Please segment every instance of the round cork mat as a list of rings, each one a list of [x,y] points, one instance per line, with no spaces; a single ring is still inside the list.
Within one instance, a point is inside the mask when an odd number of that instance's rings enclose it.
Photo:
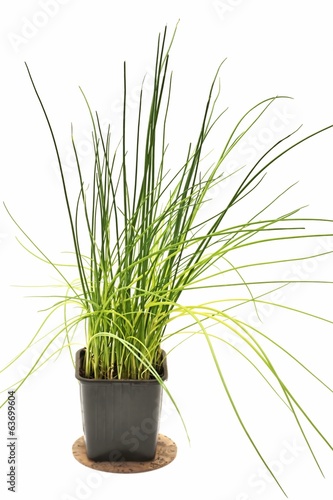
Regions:
[[[123,473],[137,473],[150,471],[161,468],[169,464],[175,459],[177,452],[177,446],[171,439],[164,435],[160,434],[158,436],[155,458],[151,461],[138,462],[132,461],[117,461],[111,462],[107,461],[101,462],[95,462],[87,457],[85,441],[83,436],[76,440],[72,448],[74,457],[82,464],[90,468],[104,472]]]

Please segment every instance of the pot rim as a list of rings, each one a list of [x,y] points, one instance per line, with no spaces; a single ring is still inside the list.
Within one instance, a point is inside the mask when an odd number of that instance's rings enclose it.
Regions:
[[[91,383],[108,384],[112,383],[133,384],[147,384],[145,383],[154,384],[160,384],[159,380],[153,379],[147,379],[143,380],[135,379],[97,379],[87,378],[80,375],[80,370],[83,353],[86,349],[86,347],[79,349],[76,353],[75,373],[75,377],[82,383]],[[162,350],[163,356],[163,374],[161,377],[162,381],[166,381],[168,378],[168,372],[167,365],[166,354],[164,350]]]

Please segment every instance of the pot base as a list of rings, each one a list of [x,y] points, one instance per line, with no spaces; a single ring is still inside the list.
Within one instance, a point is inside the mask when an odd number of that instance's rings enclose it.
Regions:
[[[116,461],[110,462],[106,461],[102,462],[93,461],[87,457],[85,441],[83,436],[76,440],[72,448],[73,455],[77,461],[86,466],[93,469],[105,472],[120,473],[134,473],[145,472],[161,468],[171,463],[175,458],[177,454],[177,446],[171,439],[159,433],[158,437],[155,458],[150,461],[139,462],[133,461]]]

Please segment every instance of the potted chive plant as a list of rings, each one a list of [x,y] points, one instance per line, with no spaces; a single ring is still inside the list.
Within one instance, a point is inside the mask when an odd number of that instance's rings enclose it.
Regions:
[[[279,376],[260,340],[270,338],[259,329],[238,318],[236,312],[246,305],[256,306],[265,300],[265,293],[253,293],[252,284],[271,284],[270,280],[247,280],[245,270],[268,269],[288,260],[284,258],[233,264],[232,256],[241,249],[273,245],[277,242],[288,250],[295,238],[314,238],[321,233],[322,220],[301,216],[299,207],[272,215],[277,201],[289,190],[288,186],[250,214],[248,205],[239,222],[230,224],[230,215],[250,198],[259,196],[264,176],[273,164],[306,141],[331,129],[331,125],[291,142],[297,130],[277,142],[254,163],[246,166],[242,179],[231,192],[226,188],[220,203],[209,208],[211,189],[223,185],[229,175],[224,171],[225,161],[279,97],[265,98],[243,114],[231,129],[225,143],[216,145],[217,155],[211,165],[204,161],[211,132],[219,126],[224,111],[219,110],[219,67],[209,90],[197,136],[175,170],[168,171],[167,128],[172,79],[169,67],[169,56],[175,33],[168,39],[167,28],[158,38],[155,62],[154,82],[149,107],[143,100],[142,91],[138,102],[136,136],[129,142],[126,117],[126,64],[123,70],[124,91],[122,128],[118,146],[112,147],[110,128],[103,130],[98,113],[92,110],[86,96],[82,93],[91,120],[94,155],[88,181],[84,176],[72,128],[72,144],[77,166],[78,190],[74,200],[70,195],[60,153],[48,115],[28,67],[29,77],[46,119],[55,149],[73,243],[73,263],[78,275],[75,281],[67,278],[64,268],[51,261],[29,237],[7,209],[9,215],[28,240],[33,250],[62,278],[64,293],[50,309],[49,317],[61,307],[66,311],[70,304],[75,304],[75,313],[65,315],[65,320],[56,333],[51,333],[49,345],[64,331],[66,337],[61,350],[68,349],[75,360],[75,373],[80,385],[84,431],[88,456],[94,460],[151,460],[155,453],[163,391],[169,395],[182,420],[182,415],[167,385],[167,360],[174,348],[185,341],[190,344],[193,336],[202,336],[207,343],[213,364],[241,427],[278,485],[282,488],[248,431],[224,378],[223,369],[215,348],[216,341],[230,345],[253,366],[290,409],[302,434],[304,430],[296,413],[296,409],[332,448]],[[141,426],[143,421],[147,430],[145,440],[132,440],[127,431],[132,426]],[[204,292],[201,304],[182,299],[186,293],[200,289]],[[78,326],[84,328],[85,346],[73,352]],[[225,297],[230,285],[244,288],[244,298]],[[40,365],[47,346],[26,377],[17,382],[17,389]],[[275,343],[279,350],[314,376],[294,355]],[[187,327],[173,328],[173,320],[188,319]],[[207,289],[215,289],[217,293],[213,301],[204,298]],[[231,332],[240,341],[234,347],[225,335]],[[219,325],[220,334],[210,332],[211,324]],[[288,285],[286,280],[274,280],[276,287]],[[38,341],[40,331],[30,342],[29,347]],[[303,228],[311,221],[311,231]],[[297,260],[293,253],[289,260]]]

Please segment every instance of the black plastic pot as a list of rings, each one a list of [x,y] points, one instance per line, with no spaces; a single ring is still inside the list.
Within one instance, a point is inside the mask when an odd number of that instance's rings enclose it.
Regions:
[[[80,349],[76,354],[76,366],[75,375],[80,383],[80,393],[83,427],[88,457],[95,461],[146,461],[151,460],[155,457],[162,401],[163,389],[155,379],[149,380],[103,380],[89,379],[81,376],[85,349]],[[162,381],[167,379],[167,366],[164,360]]]

